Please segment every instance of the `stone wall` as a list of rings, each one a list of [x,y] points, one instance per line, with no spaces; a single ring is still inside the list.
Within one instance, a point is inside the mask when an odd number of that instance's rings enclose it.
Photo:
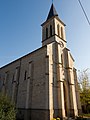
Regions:
[[[0,67],[0,72],[1,80],[0,84],[1,88],[0,89],[2,89],[4,93],[8,94],[11,98],[12,101],[15,101],[17,109],[19,109],[19,117],[25,118],[25,120],[27,120],[26,117],[27,115],[31,115],[31,119],[33,120],[37,118],[37,120],[40,116],[43,118],[48,117],[49,111],[49,106],[48,101],[49,97],[48,90],[48,82],[46,79],[46,66],[47,51],[47,47],[43,47],[39,49],[17,60],[1,68]],[[3,83],[4,82],[6,83]],[[47,117],[46,116],[47,114]]]

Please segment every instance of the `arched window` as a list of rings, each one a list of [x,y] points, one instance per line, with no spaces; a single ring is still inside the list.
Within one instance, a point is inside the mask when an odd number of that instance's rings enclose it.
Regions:
[[[61,27],[61,37],[63,40],[63,27]]]
[[[60,25],[58,23],[57,28],[57,34],[60,38]]]
[[[52,36],[52,25],[50,25],[50,36]]]
[[[46,28],[46,40],[48,37],[48,28]]]

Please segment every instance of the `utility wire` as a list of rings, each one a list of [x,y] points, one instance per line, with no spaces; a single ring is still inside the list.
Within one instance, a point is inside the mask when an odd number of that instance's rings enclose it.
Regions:
[[[90,22],[85,10],[80,0],[78,0],[79,3],[85,16],[88,23],[90,26]]]

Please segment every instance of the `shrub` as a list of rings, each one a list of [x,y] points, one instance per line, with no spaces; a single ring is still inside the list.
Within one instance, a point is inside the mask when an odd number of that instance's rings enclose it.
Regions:
[[[16,120],[16,113],[15,106],[6,95],[1,95],[0,93],[0,120]]]
[[[55,118],[57,119],[53,118],[52,120],[60,120],[60,118]]]
[[[58,120],[60,120],[60,118],[55,119]]]

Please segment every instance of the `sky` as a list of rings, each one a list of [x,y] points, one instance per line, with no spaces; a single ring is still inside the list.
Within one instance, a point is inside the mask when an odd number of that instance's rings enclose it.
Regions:
[[[48,15],[52,2],[52,0],[40,0],[36,1],[32,0],[0,0],[0,67],[1,67],[25,55],[33,51],[42,46],[41,42],[42,40],[42,32],[41,25],[46,19]],[[73,57],[75,60],[75,66],[78,70],[82,70],[88,68],[90,68],[90,26],[87,21],[78,2],[78,0],[54,0],[54,5],[58,14],[60,19],[66,24],[66,32],[67,48],[69,48]],[[90,0],[81,0],[82,3],[87,14],[89,19],[90,19]]]

